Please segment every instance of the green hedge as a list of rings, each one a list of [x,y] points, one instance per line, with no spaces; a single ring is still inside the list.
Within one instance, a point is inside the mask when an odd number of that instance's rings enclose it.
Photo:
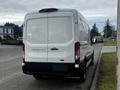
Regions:
[[[107,39],[109,40],[105,40],[104,42],[104,46],[116,46],[117,44],[117,40]]]
[[[12,45],[22,45],[22,41],[14,40],[10,39],[12,40],[1,40],[1,44]]]

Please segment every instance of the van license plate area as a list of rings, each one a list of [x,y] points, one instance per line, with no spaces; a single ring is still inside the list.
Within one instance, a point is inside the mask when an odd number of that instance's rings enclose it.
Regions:
[[[68,69],[69,68],[65,65],[54,65],[53,67],[53,71],[67,71]]]

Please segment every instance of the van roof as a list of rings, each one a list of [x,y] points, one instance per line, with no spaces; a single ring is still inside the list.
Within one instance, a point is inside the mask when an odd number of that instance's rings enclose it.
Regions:
[[[83,19],[86,21],[86,20],[81,13],[76,10],[77,9],[73,9],[61,8],[45,8],[41,9],[37,11],[29,13],[24,17],[31,15],[29,16],[34,15],[36,15],[40,13],[42,14],[43,13],[56,12],[71,12],[78,15]],[[48,10],[48,11],[47,12],[47,10]]]
[[[53,12],[58,12],[56,11],[63,12],[70,12],[77,13],[79,12],[75,9],[66,9],[58,8],[60,9],[56,8],[44,8],[37,11],[26,14],[28,15],[40,13],[44,13]],[[47,10],[51,10],[51,11],[47,11]],[[42,12],[42,10],[43,10],[43,11]],[[52,10],[53,10],[54,11],[52,11]]]

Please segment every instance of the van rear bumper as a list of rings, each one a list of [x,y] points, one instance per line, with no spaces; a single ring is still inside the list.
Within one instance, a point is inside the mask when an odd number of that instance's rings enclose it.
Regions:
[[[83,68],[83,64],[68,63],[41,63],[29,62],[25,62],[23,66],[22,67],[24,73],[27,74],[33,75],[36,74],[51,75],[58,75],[56,74],[61,75],[79,75],[82,68]]]

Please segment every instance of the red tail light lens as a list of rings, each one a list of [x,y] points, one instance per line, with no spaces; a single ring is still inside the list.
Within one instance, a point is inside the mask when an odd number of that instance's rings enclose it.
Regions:
[[[75,62],[78,63],[80,62],[80,44],[81,43],[77,42],[75,44]]]
[[[25,59],[25,47],[24,42],[22,46],[23,54],[23,63]]]

